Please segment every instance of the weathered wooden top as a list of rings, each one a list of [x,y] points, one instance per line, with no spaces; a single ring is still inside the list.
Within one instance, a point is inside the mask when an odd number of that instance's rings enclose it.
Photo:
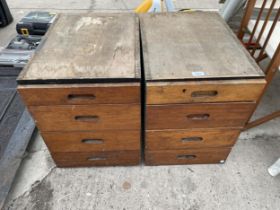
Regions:
[[[147,81],[184,80],[195,79],[240,78],[263,77],[263,73],[223,20],[218,13],[212,12],[191,12],[185,13],[180,13],[145,14],[140,16],[140,24],[143,49],[145,76]]]
[[[61,14],[49,30],[47,34],[44,42],[21,74],[18,79],[18,83],[23,84],[62,83],[106,82],[113,82],[140,81],[140,75],[139,35],[139,22],[137,17],[133,14],[106,14],[90,13],[88,14]]]

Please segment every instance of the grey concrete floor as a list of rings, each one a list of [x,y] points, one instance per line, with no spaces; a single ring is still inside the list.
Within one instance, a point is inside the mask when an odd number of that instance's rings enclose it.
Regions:
[[[26,154],[6,203],[4,210],[59,210],[78,209],[85,210],[96,209],[100,210],[115,209],[137,209],[174,210],[178,209],[195,210],[251,210],[263,209],[276,210],[280,209],[280,177],[270,177],[266,170],[280,155],[280,118],[261,126],[243,133],[231,153],[226,163],[219,165],[197,165],[149,167],[143,165],[132,167],[77,168],[65,169],[56,168],[44,143],[39,133],[35,133],[31,141]],[[142,1],[140,0],[127,1],[113,0],[86,0],[82,2],[77,0],[51,0],[47,1],[37,0],[20,1],[16,0],[10,0],[9,3],[16,21],[30,10],[43,10],[59,12],[88,12],[88,10],[109,11],[124,11],[131,10]],[[260,116],[280,108],[280,99],[279,95],[280,89],[280,76],[278,75],[265,96],[254,117]],[[218,0],[201,0],[199,4],[192,0],[175,1],[177,8],[183,7],[216,9]],[[5,46],[15,33],[15,22],[8,27],[0,30],[0,46]]]

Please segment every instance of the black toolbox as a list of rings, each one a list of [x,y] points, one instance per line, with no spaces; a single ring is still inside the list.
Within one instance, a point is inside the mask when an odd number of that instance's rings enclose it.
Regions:
[[[0,0],[0,27],[2,27],[6,26],[12,22],[13,20],[13,18],[6,2],[6,0]]]
[[[48,12],[34,11],[32,11],[25,16],[17,23],[16,28],[18,34],[27,35],[40,35],[40,36],[44,35],[51,24],[55,20],[56,14]]]

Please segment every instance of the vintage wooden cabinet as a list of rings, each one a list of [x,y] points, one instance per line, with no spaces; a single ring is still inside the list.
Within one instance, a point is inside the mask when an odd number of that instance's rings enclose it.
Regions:
[[[140,84],[141,78],[139,40],[139,20],[134,14],[65,14],[60,16],[50,29],[41,48],[35,55],[29,64],[18,78],[18,90],[34,119],[47,145],[56,164],[61,167],[120,165],[135,165],[140,163],[140,129],[141,121],[140,98]]]
[[[262,72],[228,27],[219,14],[211,12],[191,12],[189,13],[179,13],[145,14],[140,16],[140,24],[143,54],[146,108],[145,113],[145,161],[147,165],[182,164],[205,163],[223,163],[226,159],[237,139],[241,130],[253,112],[256,100],[260,97],[265,84],[264,76]]]

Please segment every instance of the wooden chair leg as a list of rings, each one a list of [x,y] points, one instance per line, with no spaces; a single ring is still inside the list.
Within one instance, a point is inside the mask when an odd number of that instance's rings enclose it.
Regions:
[[[257,63],[259,63],[263,60],[269,57],[268,56],[266,53],[264,54],[260,57],[259,56],[256,60]]]
[[[262,95],[261,95],[256,103],[256,105],[254,111],[255,111],[261,100],[268,87],[277,71],[280,64],[280,43],[279,43],[275,53],[267,69],[266,74],[266,79],[267,83],[265,87],[264,88]],[[280,116],[280,111],[278,111],[263,117],[252,122],[247,122],[243,130],[244,131],[257,126],[275,118]],[[254,113],[253,111],[251,116],[251,118]]]
[[[243,129],[243,131],[247,130],[262,124],[278,117],[280,117],[280,110],[278,111],[277,111],[263,117],[248,123]]]
[[[254,7],[256,3],[256,0],[249,0],[247,3],[246,10],[245,8],[245,13],[242,20],[241,25],[237,34],[237,36],[241,41],[243,38],[245,33],[250,19],[253,12]]]

